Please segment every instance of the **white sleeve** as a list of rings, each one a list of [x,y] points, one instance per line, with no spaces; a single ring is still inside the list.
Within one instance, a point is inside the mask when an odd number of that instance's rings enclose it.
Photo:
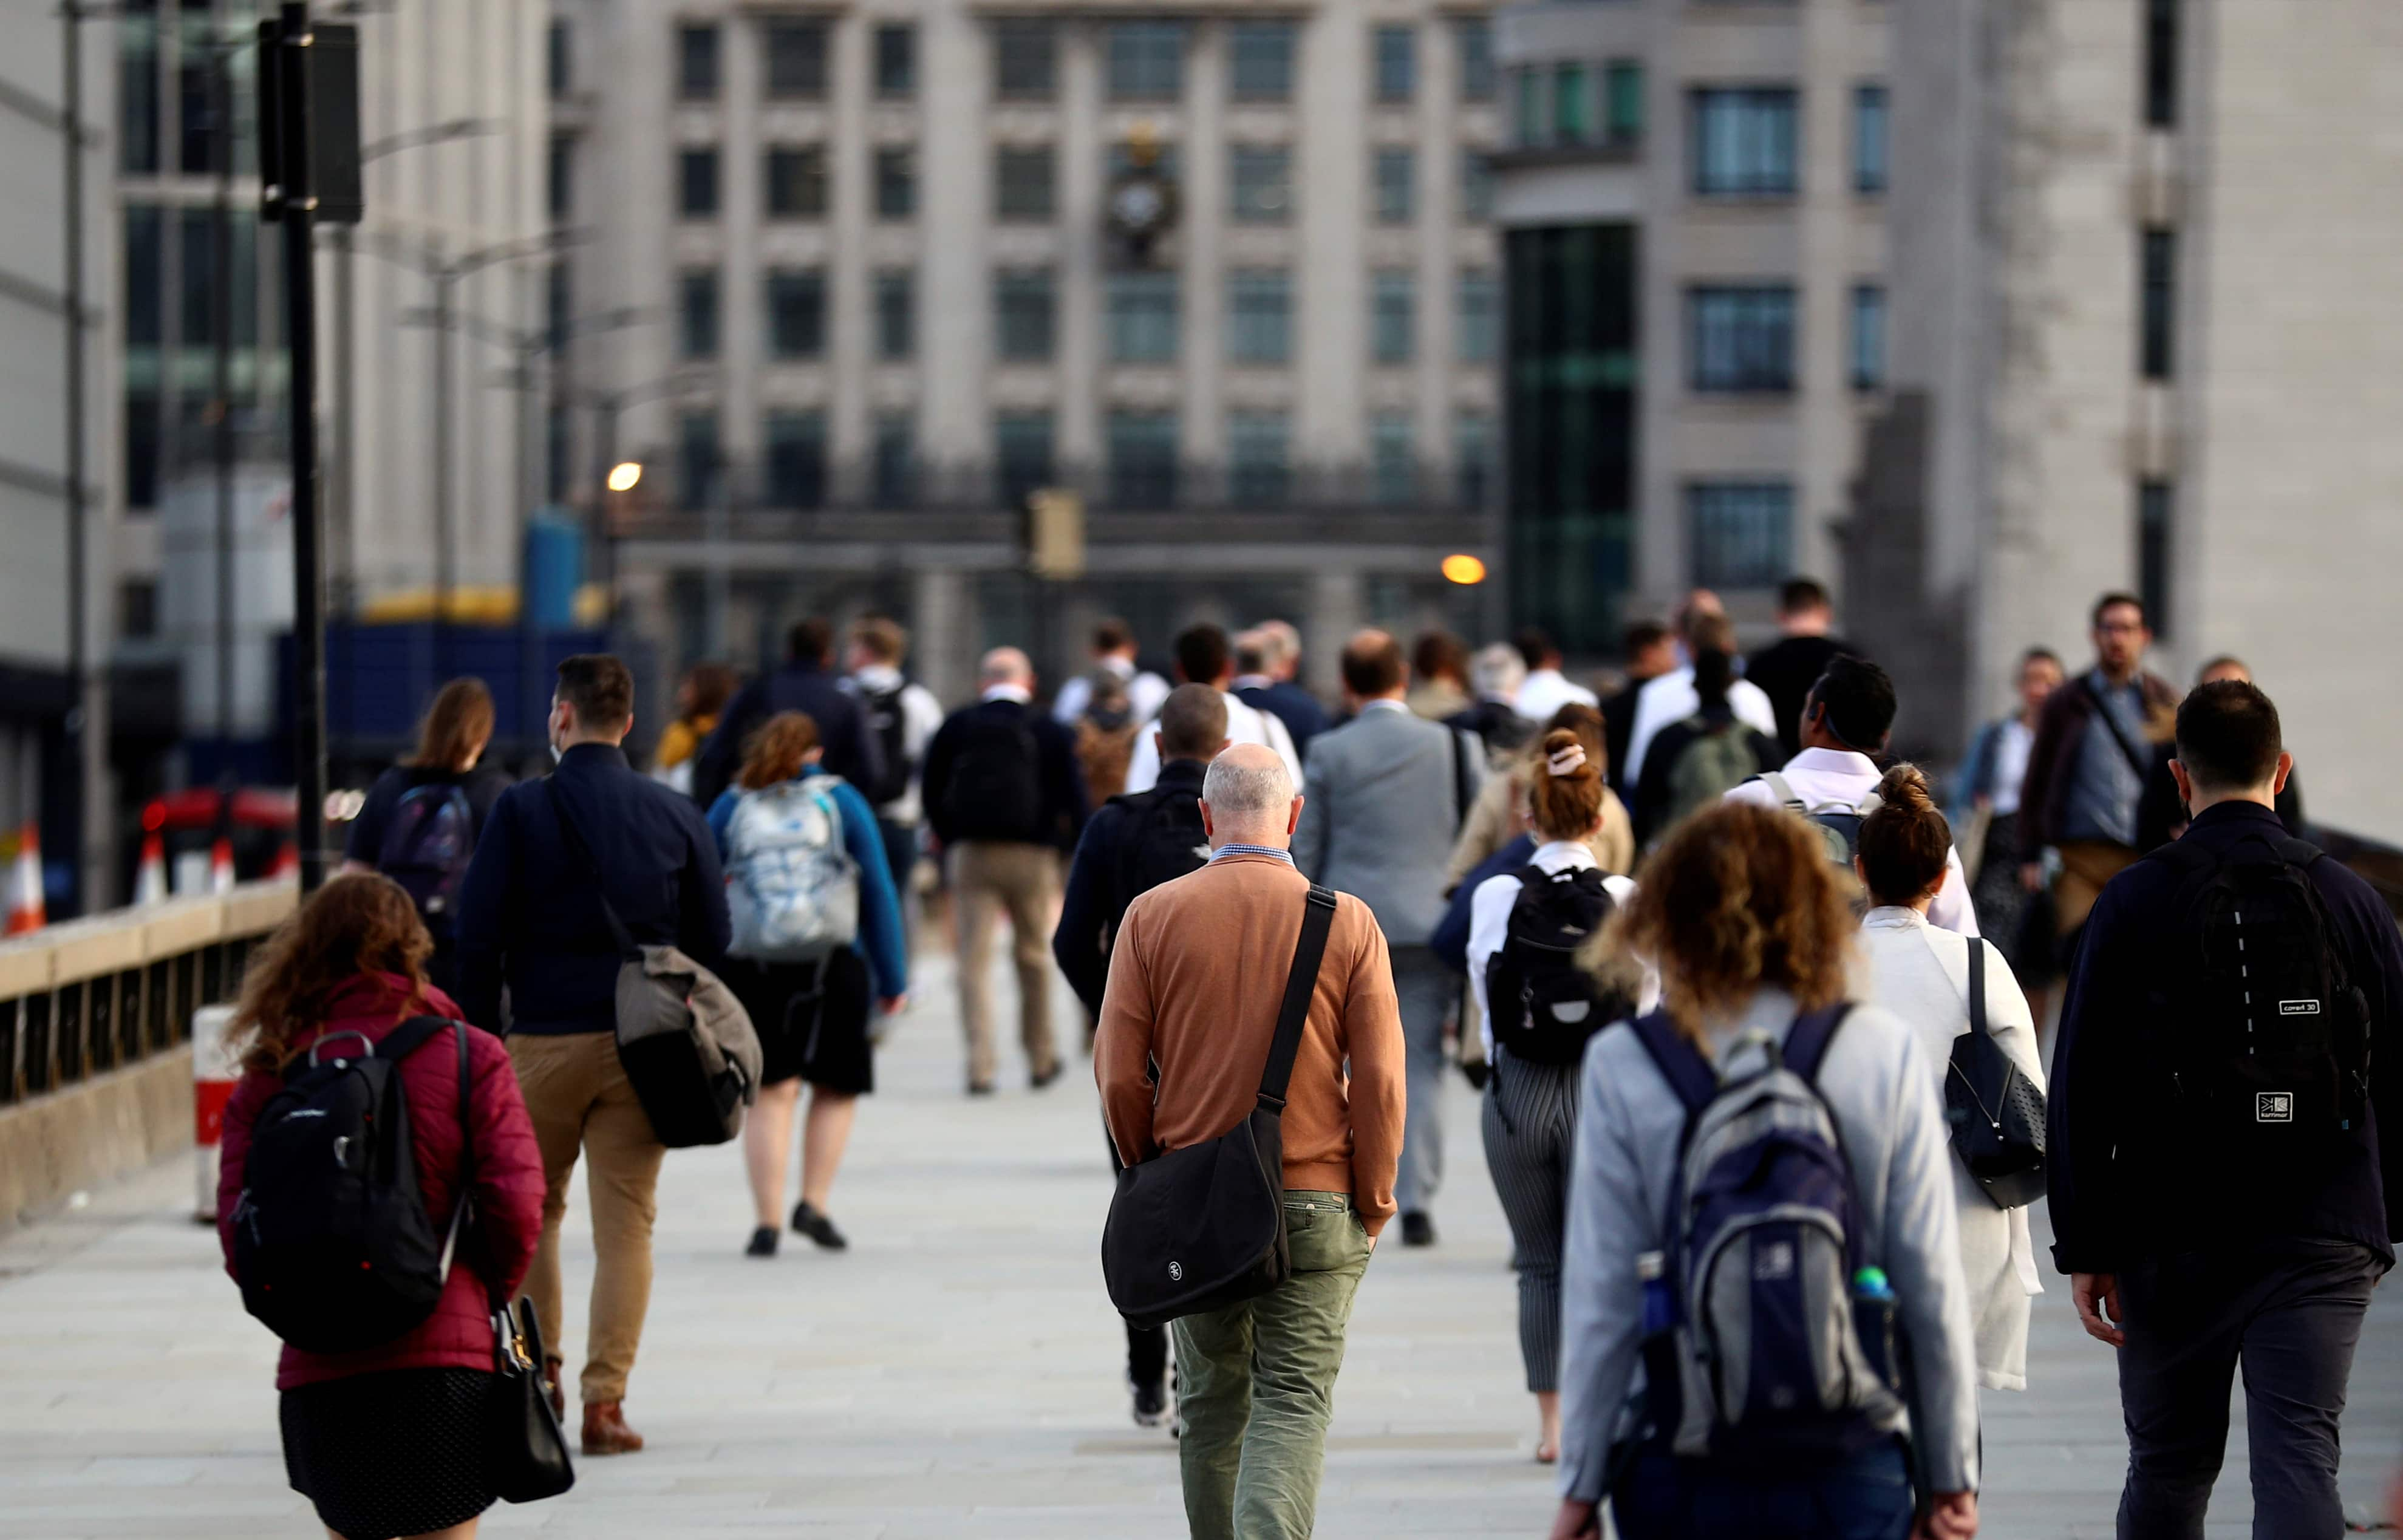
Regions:
[[[1639,690],[1632,724],[1624,775],[1624,784],[1631,788],[1640,785],[1645,758],[1651,742],[1664,724],[1659,720],[1659,696],[1647,687]]]
[[[1636,960],[1643,970],[1636,994],[1635,1008],[1637,1015],[1647,1014],[1659,1008],[1661,995],[1660,980],[1657,968],[1647,960],[1638,956]],[[1615,874],[1605,876],[1604,885],[1617,906],[1624,907],[1635,895],[1638,885],[1633,879]]]
[[[1141,721],[1156,718],[1163,707],[1172,687],[1157,673],[1145,671],[1137,673],[1130,683],[1130,706],[1134,716]]]
[[[1509,915],[1523,886],[1517,875],[1502,872],[1480,883],[1472,896],[1470,933],[1465,952],[1472,994],[1479,1009],[1487,1061],[1492,1063],[1493,1056],[1493,1016],[1488,1003],[1487,972],[1491,960],[1506,943]]]
[[[1080,674],[1063,683],[1055,699],[1053,715],[1060,723],[1071,725],[1081,715],[1089,702],[1091,686],[1089,678]]]
[[[1261,722],[1265,745],[1278,754],[1285,763],[1295,786],[1299,787],[1304,784],[1304,768],[1289,731],[1279,716],[1264,708],[1254,708]]]
[[[1928,918],[1930,923],[1963,936],[1975,936],[1980,935],[1967,881],[1956,849],[1948,852],[1944,881],[1930,905]]]
[[[1773,703],[1759,687],[1747,680],[1737,680],[1729,687],[1729,703],[1735,715],[1747,725],[1771,738],[1780,736]]]
[[[930,690],[922,686],[912,685],[905,689],[902,696],[905,729],[904,751],[913,762],[922,760],[928,744],[943,720],[943,712],[939,702]]]
[[[1139,728],[1124,787],[1124,793],[1133,794],[1150,790],[1156,784],[1160,769],[1157,741],[1157,719],[1148,719]]]
[[[1746,803],[1775,811],[1785,806],[1766,782],[1757,779],[1744,781],[1723,795],[1723,801]]]

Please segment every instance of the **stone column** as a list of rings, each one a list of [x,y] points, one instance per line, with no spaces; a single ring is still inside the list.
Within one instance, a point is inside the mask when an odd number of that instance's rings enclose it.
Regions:
[[[1105,287],[1102,206],[1105,133],[1103,104],[1103,23],[1064,18],[1060,21],[1059,97],[1054,175],[1059,217],[1055,326],[1055,454],[1061,467],[1099,465],[1106,371],[1102,324]]]

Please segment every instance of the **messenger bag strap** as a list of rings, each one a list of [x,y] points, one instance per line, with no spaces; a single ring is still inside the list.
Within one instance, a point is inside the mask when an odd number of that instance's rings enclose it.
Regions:
[[[1980,937],[1969,937],[1968,942],[1968,1023],[1971,1035],[1985,1037],[1989,1035],[1987,1006],[1985,944]]]
[[[1319,973],[1337,906],[1336,894],[1324,886],[1313,884],[1307,895],[1305,912],[1274,1035],[1261,1082],[1257,1103],[1260,1110],[1281,1115]]]
[[[2080,678],[2080,687],[2093,706],[2094,713],[2126,760],[2140,784],[2150,779],[2152,768],[2149,761],[2124,735],[2104,697],[2095,686],[2090,673]]]
[[[554,776],[545,776],[543,780],[544,788],[572,853],[587,873],[615,941],[622,955],[628,958],[638,956],[641,949],[620,919],[609,899],[598,867],[586,841],[557,789]]]

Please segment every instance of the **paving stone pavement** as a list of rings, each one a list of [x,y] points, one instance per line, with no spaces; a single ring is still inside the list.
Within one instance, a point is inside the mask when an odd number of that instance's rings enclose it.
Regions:
[[[1128,1422],[1120,1330],[1102,1290],[1095,1252],[1109,1189],[1093,1091],[1084,1063],[1039,1095],[1008,1061],[1000,1096],[966,1101],[946,961],[923,960],[920,1000],[886,1048],[832,1208],[854,1242],[848,1255],[819,1255],[794,1237],[771,1264],[739,1255],[752,1221],[734,1148],[674,1154],[663,1183],[657,1289],[628,1408],[651,1447],[634,1458],[581,1463],[576,1491],[553,1504],[492,1510],[484,1533],[614,1537],[750,1533],[835,1540],[1127,1540],[1183,1533],[1173,1443]],[[268,1335],[242,1313],[209,1232],[189,1223],[190,1165],[177,1160],[0,1242],[0,1534],[14,1539],[317,1535],[311,1513],[282,1478]],[[1437,1209],[1444,1243],[1428,1253],[1382,1248],[1362,1289],[1338,1398],[1317,1533],[1333,1540],[1390,1536],[1542,1536],[1553,1505],[1549,1474],[1532,1464],[1534,1409],[1520,1382],[1506,1231],[1477,1146],[1473,1095],[1456,1080],[1449,1089],[1450,1177]],[[2038,1303],[2030,1394],[1989,1396],[1986,1534],[2003,1540],[2108,1535],[2123,1459],[2108,1352],[2085,1341],[2059,1287]],[[2368,1518],[2403,1436],[2403,1308],[2382,1297],[2354,1378],[2344,1481],[2354,1509]],[[2248,1533],[2241,1416],[2211,1534]],[[578,1197],[569,1238],[570,1365],[591,1255]]]

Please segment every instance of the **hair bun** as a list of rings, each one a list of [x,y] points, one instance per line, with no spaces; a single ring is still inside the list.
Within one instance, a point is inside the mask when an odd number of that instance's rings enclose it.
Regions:
[[[1936,805],[1926,776],[1915,764],[1900,763],[1886,771],[1878,787],[1879,799],[1885,805],[1914,812],[1935,811]]]

